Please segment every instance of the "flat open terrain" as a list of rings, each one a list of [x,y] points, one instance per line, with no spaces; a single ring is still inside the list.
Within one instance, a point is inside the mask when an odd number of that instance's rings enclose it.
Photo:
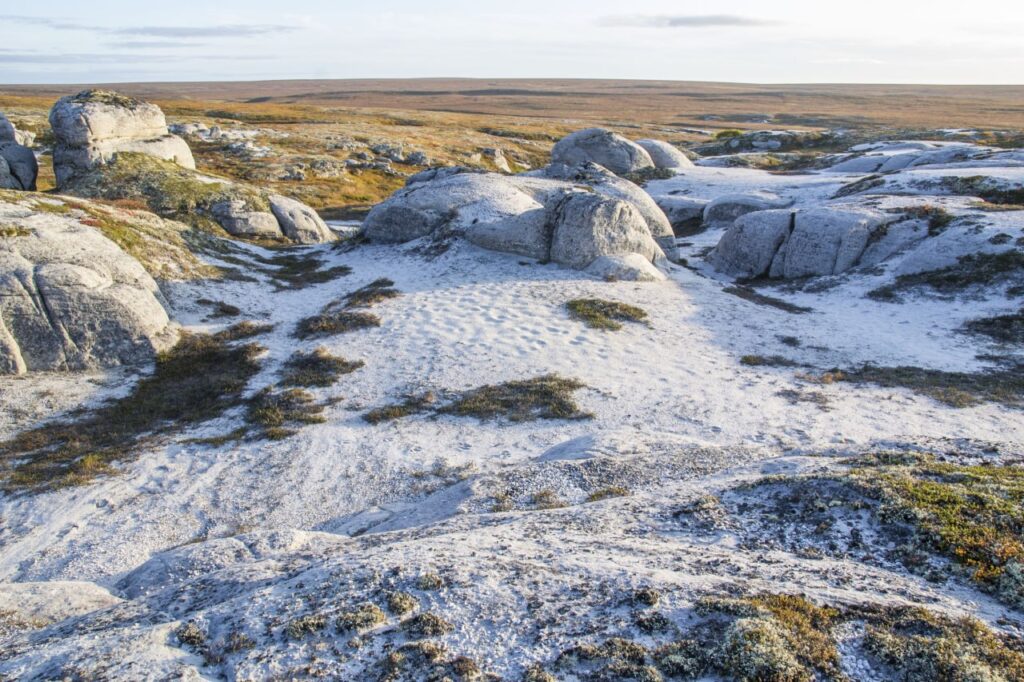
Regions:
[[[446,112],[599,122],[715,127],[719,122],[754,124],[770,115],[789,125],[870,125],[948,127],[1024,127],[1024,86],[839,85],[835,84],[771,85],[663,81],[418,79],[412,80],[310,80],[219,83],[143,83],[117,84],[115,89],[162,104],[180,99],[213,102],[329,105],[348,108]],[[82,88],[77,85],[48,85],[44,86],[0,86],[0,97],[23,96],[54,97]],[[721,117],[721,121],[706,121],[707,116]]]

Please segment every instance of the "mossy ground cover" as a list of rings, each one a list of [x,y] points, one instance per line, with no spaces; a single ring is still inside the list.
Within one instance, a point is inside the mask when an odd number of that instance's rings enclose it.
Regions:
[[[401,296],[401,292],[393,288],[394,281],[384,278],[380,278],[340,299],[330,302],[315,315],[303,319],[298,322],[293,334],[296,338],[303,339],[320,338],[380,326],[381,322],[379,316],[361,309],[372,307],[381,302]]]
[[[998,342],[1005,343],[1024,344],[1024,307],[1019,312],[971,320],[964,324],[962,330],[968,333],[986,336]]]
[[[223,338],[200,334],[185,334],[173,348],[158,355],[153,374],[140,379],[128,395],[92,409],[73,421],[63,420],[48,423],[20,434],[0,445],[3,486],[11,491],[36,491],[86,483],[99,475],[112,472],[112,462],[129,460],[146,439],[176,433],[188,427],[219,416],[232,407],[242,404],[245,385],[259,370],[258,357],[264,349],[256,344],[233,345]]]
[[[583,382],[551,374],[528,379],[483,386],[440,399],[431,392],[407,397],[401,402],[374,409],[364,415],[364,420],[376,424],[422,413],[471,417],[481,420],[504,419],[514,422],[555,419],[579,420],[593,418],[592,414],[582,410],[575,401],[573,393],[587,386]]]
[[[996,402],[1012,407],[1024,407],[1024,367],[1019,364],[1010,364],[998,368],[972,373],[947,371],[905,366],[889,367],[866,365],[856,369],[835,370],[827,374],[839,381],[874,384],[891,388],[906,388],[939,401],[951,407],[964,408],[987,402]]]
[[[722,292],[733,295],[756,304],[776,308],[794,314],[802,314],[812,312],[812,309],[805,307],[796,305],[780,299],[762,294],[747,286],[738,285],[727,287]]]
[[[645,310],[638,307],[618,302],[594,298],[570,300],[566,305],[571,318],[581,321],[591,328],[613,331],[622,329],[624,322],[644,323],[648,316]]]
[[[899,276],[893,284],[875,289],[868,293],[869,298],[882,301],[899,301],[901,292],[917,288],[926,288],[943,295],[954,295],[963,292],[971,287],[995,285],[1024,278],[1024,252],[1011,249],[1003,252],[970,254],[959,258],[957,264],[946,268],[914,274]]]
[[[658,636],[654,645],[622,636],[574,646],[563,651],[552,663],[532,669],[533,680],[561,679],[570,674],[577,679],[658,681],[667,680],[695,680],[709,677],[751,682],[856,682],[845,673],[841,664],[838,629],[846,623],[861,623],[866,634],[856,645],[857,655],[872,659],[895,679],[911,682],[965,682],[981,680],[1024,681],[1024,655],[1020,652],[1021,642],[997,635],[975,619],[952,619],[918,608],[875,606],[834,607],[816,604],[800,595],[769,593],[742,597],[704,597],[693,608],[698,620],[682,629],[672,626],[663,631],[676,633],[669,642]]]

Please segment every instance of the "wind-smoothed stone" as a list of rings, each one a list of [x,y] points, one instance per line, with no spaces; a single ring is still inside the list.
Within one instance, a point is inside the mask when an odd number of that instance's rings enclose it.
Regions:
[[[650,156],[656,168],[661,169],[673,170],[689,168],[694,166],[692,160],[676,147],[665,141],[650,139],[636,140],[636,144],[643,148]]]
[[[599,128],[591,128],[572,133],[555,144],[552,150],[552,163],[573,166],[590,162],[598,164],[619,175],[623,175],[654,167],[654,161],[643,147],[611,131]]]

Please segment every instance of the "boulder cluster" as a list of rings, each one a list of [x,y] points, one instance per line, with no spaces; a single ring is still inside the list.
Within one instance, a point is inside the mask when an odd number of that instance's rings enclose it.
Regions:
[[[690,160],[669,144],[652,140],[643,141],[652,151],[606,130],[590,129],[571,134],[555,145],[549,167],[513,176],[461,168],[430,169],[409,178],[405,187],[370,212],[364,224],[365,235],[373,241],[398,243],[429,236],[437,237],[460,236],[481,247],[553,262],[608,278],[655,280],[664,277],[654,264],[660,261],[677,259],[675,235],[666,213],[637,185],[619,176],[647,168],[680,168]]]

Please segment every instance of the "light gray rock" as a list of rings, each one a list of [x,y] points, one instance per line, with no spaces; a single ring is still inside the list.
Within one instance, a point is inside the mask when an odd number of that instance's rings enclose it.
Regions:
[[[704,222],[710,225],[728,225],[741,216],[751,212],[785,208],[791,205],[791,201],[779,197],[769,192],[751,192],[739,194],[728,194],[716,198],[707,205],[704,212]]]
[[[538,177],[559,180],[573,187],[587,187],[602,195],[623,200],[634,205],[644,217],[651,234],[670,260],[676,260],[678,256],[678,249],[675,243],[675,234],[669,219],[651,196],[636,184],[617,176],[597,164],[589,163],[578,166],[568,166],[556,164],[515,177],[515,181],[519,183],[528,182],[527,178]]]
[[[28,191],[35,191],[38,172],[38,163],[33,151],[27,147],[14,142],[1,142],[0,147],[0,155],[4,160],[8,168],[8,172],[18,183],[20,189]]]
[[[0,583],[0,611],[9,620],[13,620],[30,629],[41,628],[120,603],[123,601],[95,583],[74,581],[47,581],[42,582]]]
[[[624,201],[590,193],[573,193],[559,207],[554,229],[550,254],[551,260],[576,269],[586,268],[601,256],[622,256],[636,253],[650,262],[658,258],[664,258],[664,254],[652,237],[643,216],[635,206]]]
[[[705,209],[710,200],[681,196],[664,195],[653,197],[658,206],[667,216],[676,237],[689,236],[699,233],[704,229],[703,218]]]
[[[299,201],[279,195],[271,195],[269,199],[271,210],[279,225],[281,232],[292,241],[301,244],[311,244],[335,241],[335,235],[315,211],[310,207]]]
[[[23,207],[0,203],[0,221],[18,228],[0,239],[0,369],[9,373],[87,369],[138,362],[151,358],[154,352],[169,346],[175,338],[156,283],[138,262],[95,229],[66,216],[28,211]]]
[[[650,139],[636,140],[637,145],[641,146],[650,156],[656,168],[672,170],[689,168],[694,166],[692,160],[676,147],[665,141]]]
[[[18,142],[17,131],[12,122],[2,113],[0,113],[0,143],[9,142]]]
[[[251,237],[279,238],[282,234],[281,228],[275,215],[271,212],[252,210],[245,200],[236,199],[216,203],[211,208],[212,217],[230,234],[237,236]]]
[[[668,278],[654,265],[639,254],[628,254],[624,256],[603,256],[596,259],[586,268],[586,272],[607,281],[627,281],[648,282],[663,281]]]
[[[94,167],[108,162],[119,152],[136,152],[175,162],[183,167],[194,169],[195,163],[190,149],[183,139],[169,133],[163,112],[155,105],[105,91],[84,91],[76,95],[61,98],[51,110],[49,118],[56,140],[53,153],[55,174],[59,188],[77,175]]]
[[[736,278],[747,279],[760,277],[767,274],[780,247],[789,236],[795,217],[793,212],[788,210],[770,210],[750,213],[738,218],[724,234],[715,248],[708,256],[708,262],[719,271]]]
[[[781,247],[773,262],[770,275],[774,277],[793,278],[840,274],[856,266],[875,232],[887,221],[884,215],[871,209],[851,207],[847,208],[821,207],[797,211],[793,232]]]
[[[654,167],[654,163],[647,151],[642,147],[613,132],[599,128],[591,128],[572,133],[555,144],[552,150],[552,163],[573,166],[589,162],[596,163],[619,175],[627,174]]]

